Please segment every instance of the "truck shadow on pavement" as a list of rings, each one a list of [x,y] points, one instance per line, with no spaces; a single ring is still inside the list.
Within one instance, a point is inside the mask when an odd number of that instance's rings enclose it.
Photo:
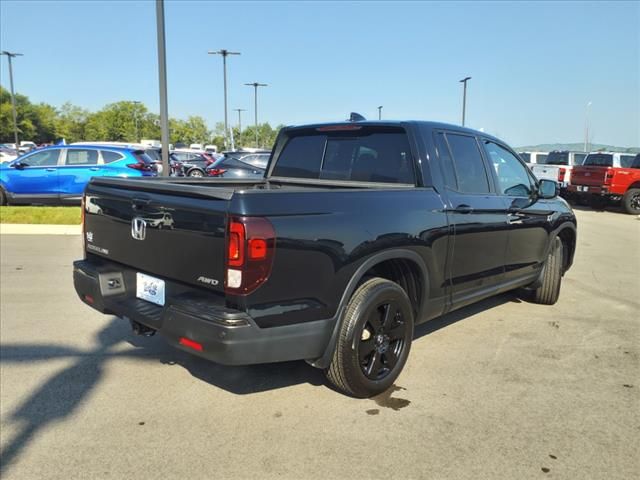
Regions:
[[[178,365],[186,369],[193,376],[209,384],[238,395],[251,394],[306,383],[316,386],[327,385],[322,371],[300,361],[248,366],[222,366],[196,357],[176,349],[165,343],[162,338],[146,338],[134,336],[126,322],[115,318],[96,334],[95,348],[82,350],[72,347],[43,344],[3,344],[0,350],[0,364],[4,367],[13,364],[32,364],[49,362],[53,360],[72,360],[71,365],[64,368],[35,389],[24,401],[2,420],[3,427],[13,424],[18,425],[12,438],[4,442],[4,447],[0,452],[0,478],[13,465],[25,447],[42,431],[51,424],[67,420],[88,397],[100,382],[109,361],[121,358],[133,358],[146,362],[159,362],[168,366]],[[513,295],[503,294],[436,319],[416,327],[415,340],[480,312],[510,301],[519,301]],[[114,351],[114,347],[124,342],[129,343],[135,349]]]

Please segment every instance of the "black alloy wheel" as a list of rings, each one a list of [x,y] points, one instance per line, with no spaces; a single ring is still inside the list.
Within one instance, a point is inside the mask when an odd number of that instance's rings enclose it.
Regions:
[[[362,373],[370,380],[380,380],[386,377],[394,368],[401,357],[406,344],[405,339],[407,326],[399,307],[394,301],[383,303],[375,308],[363,326],[357,348]]]

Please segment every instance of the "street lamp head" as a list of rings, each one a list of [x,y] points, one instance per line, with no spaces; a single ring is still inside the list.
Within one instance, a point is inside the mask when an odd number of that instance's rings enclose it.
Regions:
[[[461,82],[459,83],[464,83],[472,78],[473,77],[468,76],[463,79],[459,81]]]
[[[229,55],[239,55],[242,53],[238,52],[234,52],[224,49],[220,49],[222,50],[214,51],[209,51],[206,53],[213,55],[219,54],[225,57]]]
[[[16,53],[7,51],[4,51],[0,52],[1,55],[5,55],[9,57],[23,56],[24,55],[20,53]]]
[[[257,82],[254,82],[250,83],[246,83],[243,85],[255,87],[268,86],[268,84],[261,83]]]

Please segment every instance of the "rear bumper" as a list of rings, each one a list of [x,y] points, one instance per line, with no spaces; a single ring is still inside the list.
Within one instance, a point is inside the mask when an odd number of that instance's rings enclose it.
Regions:
[[[568,191],[572,193],[581,194],[585,194],[606,195],[609,193],[606,187],[597,186],[575,185],[568,185]]]
[[[166,301],[163,307],[136,298],[135,271],[114,263],[96,263],[86,260],[74,262],[74,286],[79,297],[83,302],[102,313],[125,317],[156,330],[167,339],[169,343],[185,351],[218,363],[230,365],[242,365],[293,360],[313,360],[323,355],[333,330],[334,319],[330,319],[269,328],[260,328],[247,313],[227,308],[224,304],[224,298],[212,293],[203,292],[198,289],[166,281]],[[196,348],[182,344],[194,344],[181,339],[187,339],[201,346]]]

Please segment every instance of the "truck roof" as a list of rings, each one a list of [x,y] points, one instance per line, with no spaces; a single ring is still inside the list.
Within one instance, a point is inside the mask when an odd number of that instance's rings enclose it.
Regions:
[[[353,122],[347,121],[318,123],[299,125],[291,125],[284,128],[284,130],[298,130],[312,129],[335,126],[337,127],[358,126],[369,127],[373,126],[384,127],[402,127],[408,125],[412,125],[423,128],[453,130],[475,135],[479,135],[493,139],[503,143],[501,140],[485,132],[457,125],[442,122],[418,120],[368,120]]]

